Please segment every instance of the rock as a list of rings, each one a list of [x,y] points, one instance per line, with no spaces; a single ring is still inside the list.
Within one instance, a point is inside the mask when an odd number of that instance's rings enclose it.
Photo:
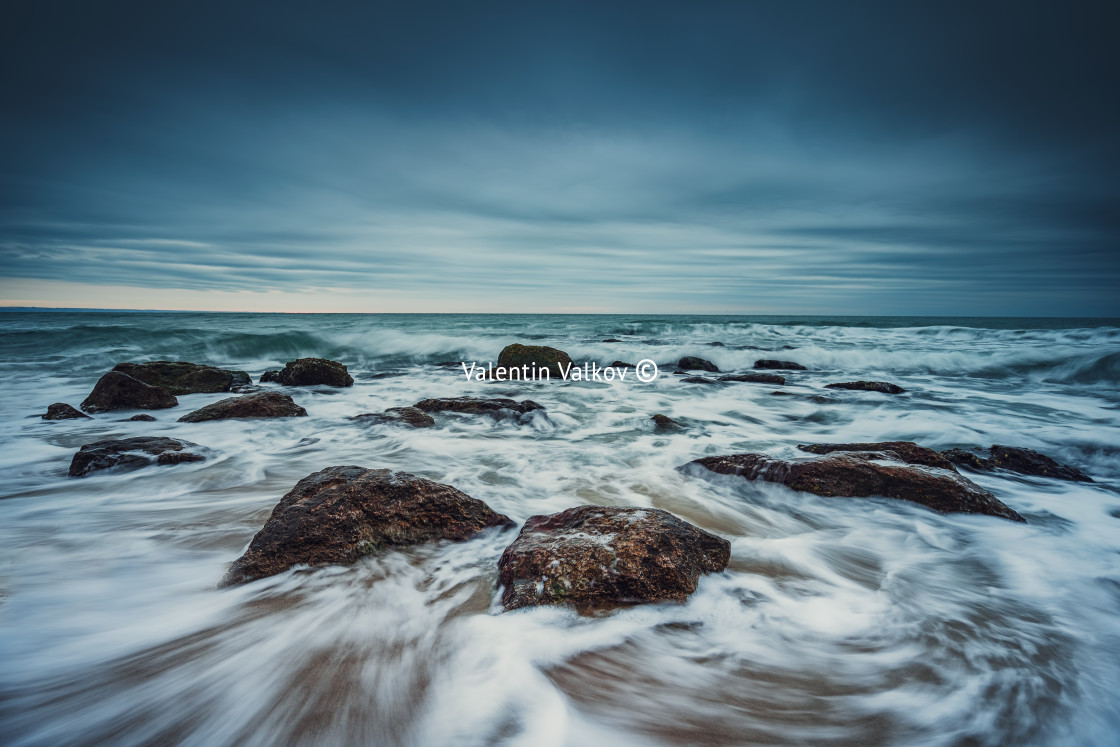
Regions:
[[[258,383],[262,384],[267,383],[280,383],[280,370],[265,370],[260,377]]]
[[[513,543],[507,547],[499,561],[499,583],[504,587],[501,600],[506,610],[543,605],[570,604],[582,613],[647,602],[671,601],[682,602],[695,591],[701,574],[723,572],[730,558],[730,542],[658,509],[580,506],[552,515],[530,517]]]
[[[546,409],[541,405],[531,400],[516,401],[508,398],[491,398],[460,397],[456,398],[444,398],[426,399],[416,403],[414,407],[426,413],[453,412],[472,414],[487,414],[497,418],[515,415],[526,415],[531,412]]]
[[[972,451],[961,449],[952,449],[940,452],[946,459],[965,468],[977,471],[991,471],[997,469],[1002,469],[1022,474],[1074,481],[1093,482],[1092,478],[1086,475],[1077,468],[1060,463],[1053,459],[1036,451],[1023,448],[992,445],[985,456]]]
[[[316,472],[300,480],[281,500],[242,556],[234,562],[220,585],[226,586],[274,575],[297,565],[351,564],[364,556],[380,553],[384,550],[440,540],[463,541],[490,527],[513,527],[514,521],[451,486],[386,469],[372,470],[356,466],[335,466]]]
[[[435,419],[416,407],[395,407],[388,409],[381,413],[367,413],[354,416],[352,420],[368,420],[379,423],[391,423],[407,425],[417,428],[425,428],[435,426]]]
[[[827,384],[825,388],[832,389],[840,389],[877,392],[888,394],[897,394],[904,393],[906,390],[894,384],[888,382],[874,381],[854,381],[850,382]]]
[[[908,441],[892,441],[888,442],[825,444],[797,445],[798,450],[820,455],[841,451],[856,452],[889,452],[897,459],[911,465],[920,465],[956,471],[950,460],[934,450]]]
[[[612,338],[608,338],[601,341],[604,343],[617,343],[622,342],[620,339]]]
[[[157,419],[150,415],[144,414],[138,414],[126,419],[121,422],[153,422]]]
[[[60,402],[49,405],[46,413],[41,416],[41,419],[46,420],[85,419],[90,419],[90,416],[83,413],[69,404]]]
[[[717,341],[713,341],[715,342],[711,342],[707,343],[708,346],[719,347],[726,347],[726,346],[723,342]]]
[[[656,430],[663,432],[681,430],[684,426],[680,423],[662,414],[655,414],[649,419],[654,422]]]
[[[81,409],[89,413],[98,413],[123,409],[163,409],[178,406],[178,400],[164,389],[149,385],[120,371],[110,371],[99,379],[90,395],[80,404]]]
[[[497,367],[522,368],[528,365],[530,373],[534,367],[538,369],[548,368],[550,380],[561,379],[564,371],[569,370],[572,365],[572,360],[566,352],[548,346],[530,346],[518,344],[512,344],[505,347],[498,356]]]
[[[287,386],[301,386],[324,385],[339,387],[351,387],[354,382],[345,365],[338,362],[321,358],[300,358],[289,362],[279,371],[265,371],[260,378],[260,383],[272,382]]]
[[[205,456],[185,450],[197,446],[190,442],[164,437],[137,437],[125,439],[100,441],[82,446],[73,458],[69,470],[70,477],[81,477],[95,471],[113,468],[124,470],[133,470],[154,464],[167,465],[205,460]]]
[[[179,418],[179,422],[200,422],[236,418],[266,418],[307,416],[306,410],[296,404],[289,395],[276,392],[261,392],[248,395],[228,398],[212,403]]]
[[[246,372],[221,369],[211,366],[179,361],[153,361],[140,364],[127,362],[116,365],[112,370],[124,373],[151,386],[159,387],[174,395],[227,392],[236,388],[249,385],[251,381]]]
[[[696,370],[701,370],[711,372],[719,372],[718,367],[713,363],[707,360],[693,356],[687,356],[680,359],[678,363],[678,369],[683,371]]]
[[[955,472],[908,464],[894,452],[837,451],[820,458],[790,461],[774,459],[762,454],[746,453],[697,459],[684,467],[695,465],[720,474],[738,475],[750,480],[761,480],[783,484],[793,489],[826,497],[888,497],[919,503],[941,513],[967,513],[991,515],[1019,522],[1025,521],[1020,515],[997,499],[989,492]]]
[[[752,374],[742,374],[726,375],[719,377],[719,381],[732,382],[738,382],[761,383],[777,385],[783,385],[787,382],[784,377],[776,374],[765,374],[756,373]]]
[[[691,376],[680,379],[683,383],[702,384],[717,384],[717,381],[700,376]]]
[[[754,367],[756,369],[787,370],[807,370],[806,367],[798,363],[790,361],[784,361],[769,359],[755,360]]]
[[[770,396],[794,396],[792,392],[778,391],[772,391]]]
[[[616,360],[610,364],[610,367],[615,368],[635,368],[634,364],[624,362]]]

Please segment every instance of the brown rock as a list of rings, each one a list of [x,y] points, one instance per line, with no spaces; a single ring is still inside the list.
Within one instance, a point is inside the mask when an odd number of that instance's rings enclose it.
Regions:
[[[997,469],[1002,469],[1022,474],[1074,481],[1093,482],[1091,478],[1076,468],[1059,462],[1034,450],[998,445],[992,445],[985,456],[972,451],[961,449],[952,449],[941,452],[943,456],[954,463],[976,471],[991,471]]]
[[[660,509],[581,506],[552,515],[530,517],[514,542],[505,550],[499,562],[499,582],[503,586],[502,605],[508,610],[541,605],[569,604],[583,612],[648,602],[683,601],[696,589],[700,574],[722,572],[730,559],[730,543]]]
[[[654,414],[650,419],[655,425],[655,430],[664,432],[680,430],[684,426],[677,421],[662,414]]]
[[[164,437],[138,437],[134,438],[100,441],[85,445],[74,455],[69,470],[70,477],[82,477],[94,471],[116,468],[126,472],[155,464],[166,465],[184,462],[203,461],[205,456],[185,450],[198,447],[190,442]]]
[[[719,372],[718,367],[713,363],[705,359],[693,356],[688,356],[681,358],[678,362],[678,370],[684,371],[695,370],[701,370],[709,372]]]
[[[120,371],[111,371],[100,378],[91,393],[80,405],[81,409],[92,414],[123,409],[163,409],[177,406],[178,402],[175,397],[163,389],[149,385]]]
[[[251,381],[246,372],[221,369],[216,367],[181,361],[153,361],[139,364],[129,362],[117,364],[113,370],[124,373],[149,385],[159,387],[174,395],[227,392],[240,387],[249,385]]]
[[[698,459],[690,463],[720,474],[738,475],[750,480],[761,480],[783,484],[793,489],[827,497],[888,497],[919,503],[941,513],[978,513],[1024,522],[1023,518],[984,489],[957,473],[906,464],[893,452],[867,452],[850,451],[832,453],[822,458],[792,461],[773,459],[763,454],[747,453]]]
[[[615,368],[635,368],[634,364],[624,362],[616,360],[610,364],[610,367]]]
[[[708,384],[713,385],[719,383],[715,380],[700,376],[691,376],[680,379],[681,382],[695,384]]]
[[[849,382],[827,384],[825,388],[878,392],[888,394],[897,394],[904,393],[906,390],[894,384],[888,382],[874,381],[855,381]]]
[[[839,451],[860,452],[889,452],[897,459],[908,464],[929,466],[952,471],[956,471],[952,463],[945,456],[933,450],[908,441],[893,441],[887,442],[797,445],[798,449],[814,454],[823,455]]]
[[[498,356],[497,367],[514,368],[522,368],[529,365],[530,374],[535,366],[538,369],[549,369],[549,380],[563,379],[563,373],[568,371],[572,365],[572,360],[566,352],[552,347],[512,344],[505,347]]]
[[[387,469],[370,470],[359,466],[334,466],[306,476],[282,498],[243,556],[234,562],[220,585],[226,586],[274,575],[297,565],[351,564],[366,555],[377,554],[384,550],[440,540],[464,541],[489,527],[509,527],[515,524],[507,517],[492,510],[487,505],[450,486]]]
[[[508,398],[489,398],[459,397],[457,398],[444,398],[426,399],[416,403],[414,407],[426,413],[447,412],[454,412],[470,414],[487,414],[497,418],[522,415],[538,410],[544,410],[543,406],[531,400],[523,400],[519,402]]]
[[[754,367],[756,369],[787,370],[807,370],[805,366],[795,362],[769,359],[755,360]]]
[[[306,410],[296,404],[290,396],[276,392],[262,392],[253,394],[225,399],[212,403],[179,418],[179,422],[201,422],[215,420],[237,418],[266,418],[307,416]]]
[[[355,416],[350,419],[357,420],[363,420],[380,423],[391,423],[407,425],[417,428],[425,428],[435,426],[435,419],[416,407],[395,407],[388,409],[381,413],[366,413]]]
[[[762,383],[776,385],[785,385],[786,379],[782,376],[774,374],[765,374],[755,373],[753,374],[740,374],[726,375],[719,377],[719,381],[735,382]]]
[[[40,417],[44,420],[86,419],[91,417],[83,413],[69,404],[60,402],[49,405],[46,413]]]
[[[301,386],[324,385],[339,387],[350,387],[355,382],[344,364],[335,361],[319,358],[301,358],[288,362],[281,371],[266,371],[260,378],[260,383],[272,382],[287,386]]]

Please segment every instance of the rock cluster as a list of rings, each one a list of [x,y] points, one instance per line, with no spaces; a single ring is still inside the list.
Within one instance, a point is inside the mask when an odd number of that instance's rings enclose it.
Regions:
[[[190,442],[164,437],[135,437],[137,438],[105,440],[85,445],[74,455],[69,470],[70,477],[82,477],[96,471],[114,468],[121,470],[136,470],[153,464],[168,465],[190,462],[203,461],[206,456],[187,450],[198,446]]]

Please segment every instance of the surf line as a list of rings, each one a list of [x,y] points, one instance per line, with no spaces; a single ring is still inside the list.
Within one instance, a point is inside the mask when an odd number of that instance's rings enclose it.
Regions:
[[[518,367],[494,366],[491,361],[485,369],[472,362],[469,369],[466,362],[461,362],[462,369],[468,381],[474,380],[479,381],[491,380],[502,381],[524,380],[531,381],[551,380],[551,369],[546,366],[539,367],[534,363]],[[620,367],[600,366],[596,363],[585,362],[582,368],[568,362],[566,367],[562,364],[557,364],[561,380],[610,382],[616,380],[625,381],[629,369]]]

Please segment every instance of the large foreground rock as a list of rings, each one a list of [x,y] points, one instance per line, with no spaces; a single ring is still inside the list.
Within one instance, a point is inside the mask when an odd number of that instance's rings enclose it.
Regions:
[[[427,413],[452,412],[471,414],[486,414],[496,418],[524,416],[534,411],[546,409],[541,405],[531,400],[516,401],[508,398],[489,398],[460,397],[456,398],[442,398],[426,399],[416,403],[415,408]]]
[[[724,571],[730,558],[730,543],[660,509],[581,506],[551,515],[530,517],[514,542],[505,550],[499,562],[499,582],[503,586],[502,603],[507,610],[540,605],[570,604],[583,612],[645,602],[682,601],[695,591],[700,574]]]
[[[785,370],[807,370],[805,366],[795,362],[770,359],[762,359],[754,361],[754,369]]]
[[[941,513],[964,513],[983,514],[1023,522],[1023,518],[984,489],[955,472],[909,464],[892,451],[835,451],[821,458],[785,461],[754,452],[698,459],[685,466],[687,472],[693,464],[721,474],[738,475],[750,480],[761,480],[783,484],[793,489],[826,497],[888,497],[919,503]]]
[[[291,396],[277,392],[261,392],[253,394],[225,399],[212,403],[179,418],[179,422],[200,422],[236,418],[270,418],[307,416],[306,410],[294,402]]]
[[[344,364],[335,361],[319,358],[301,358],[287,363],[281,371],[266,371],[260,378],[260,383],[272,382],[288,386],[300,386],[323,385],[338,387],[350,387],[355,382]]]
[[[387,549],[440,540],[464,541],[489,527],[510,527],[515,523],[483,503],[450,486],[387,469],[372,470],[356,466],[335,466],[316,472],[300,480],[293,489],[282,498],[243,556],[234,562],[220,585],[226,586],[274,575],[297,565],[350,564],[364,556],[382,552]]]
[[[392,407],[380,413],[362,413],[350,419],[355,420],[379,423],[386,423],[406,425],[417,428],[426,428],[435,426],[435,420],[429,415],[416,407]]]
[[[161,388],[149,385],[120,371],[110,371],[99,379],[90,395],[80,404],[81,409],[90,413],[99,413],[124,409],[163,409],[177,406],[178,402],[174,395]]]
[[[879,381],[861,381],[846,382],[827,384],[825,388],[832,389],[840,389],[862,391],[869,391],[887,394],[897,394],[904,393],[906,390],[899,386],[892,383]]]
[[[70,477],[81,477],[95,471],[113,468],[124,470],[135,470],[152,464],[169,465],[190,462],[203,461],[205,456],[187,450],[198,446],[187,441],[163,437],[137,437],[117,440],[105,440],[85,445],[74,455],[69,470]]]
[[[497,362],[497,367],[518,368],[529,366],[530,374],[535,365],[536,369],[548,368],[550,380],[562,379],[564,373],[572,367],[572,360],[566,352],[552,347],[512,344],[507,346],[500,352]]]
[[[705,359],[694,356],[685,356],[680,359],[677,364],[678,370],[684,371],[695,370],[701,370],[709,372],[719,372],[718,367],[713,363]]]
[[[44,420],[86,419],[91,417],[83,413],[69,404],[60,402],[49,405],[46,413],[40,417]]]
[[[962,449],[952,449],[944,451],[942,455],[950,461],[963,467],[977,471],[991,471],[997,469],[1002,469],[1022,474],[1074,481],[1093,482],[1091,478],[1076,468],[1059,462],[1034,450],[998,445],[992,445],[986,453]]]
[[[796,446],[800,450],[820,455],[838,452],[889,452],[892,457],[911,465],[922,465],[952,471],[956,471],[951,461],[942,454],[934,450],[909,441],[892,441],[888,442],[840,443],[827,443]]]
[[[227,392],[233,389],[252,384],[247,372],[222,369],[212,366],[180,361],[152,361],[140,364],[128,362],[118,364],[112,369],[126,374],[149,385],[161,388],[173,395],[181,395],[193,393],[210,393]]]

